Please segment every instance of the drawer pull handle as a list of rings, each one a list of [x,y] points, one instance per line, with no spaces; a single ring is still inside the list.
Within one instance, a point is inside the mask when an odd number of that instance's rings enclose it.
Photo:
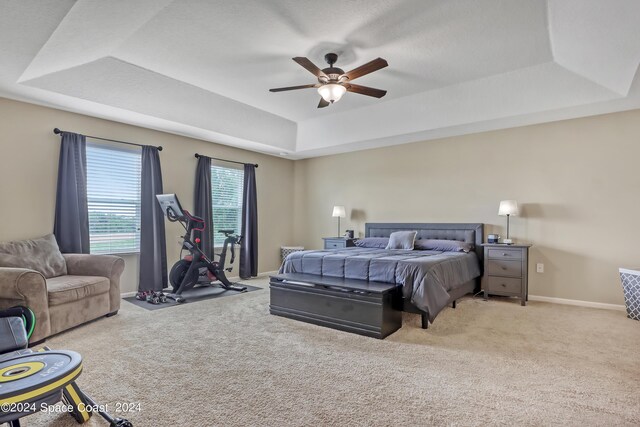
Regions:
[[[507,270],[507,267],[503,266],[502,267],[501,266],[502,270]]]
[[[506,284],[502,283],[501,286],[506,288]]]

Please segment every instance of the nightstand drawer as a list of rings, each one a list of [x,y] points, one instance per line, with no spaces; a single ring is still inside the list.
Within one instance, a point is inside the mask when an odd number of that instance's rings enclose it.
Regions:
[[[326,242],[325,240],[325,249],[332,249],[343,248],[345,247],[345,243],[341,241],[331,241],[327,240]]]
[[[493,276],[503,276],[522,277],[522,262],[518,260],[499,260],[493,259],[488,261],[487,266],[487,271],[488,275]]]
[[[495,292],[499,293],[518,294],[518,295],[522,293],[522,279],[500,277],[488,276],[485,285],[486,290],[490,293]]]
[[[504,248],[506,249],[496,248],[489,248],[488,251],[488,257],[494,259],[522,259],[522,251],[519,249],[510,249]]]
[[[354,247],[356,239],[351,238],[333,237],[324,237],[324,249],[340,249],[345,248]]]

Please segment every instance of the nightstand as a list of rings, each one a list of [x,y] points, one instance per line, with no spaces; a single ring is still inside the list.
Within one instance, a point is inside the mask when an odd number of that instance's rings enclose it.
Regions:
[[[528,296],[528,252],[531,244],[492,244],[486,243],[482,245],[484,249],[484,274],[482,280],[482,288],[484,291],[484,299],[486,300],[489,294],[519,297],[521,300],[521,305],[525,307]]]
[[[356,239],[341,237],[324,237],[324,249],[337,249],[349,247],[354,247]]]

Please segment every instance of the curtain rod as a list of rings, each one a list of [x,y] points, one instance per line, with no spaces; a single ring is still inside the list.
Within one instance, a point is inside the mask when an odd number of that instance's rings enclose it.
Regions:
[[[123,144],[135,146],[143,147],[146,145],[129,142],[111,139],[93,136],[88,135],[84,135],[85,137],[95,139],[106,141],[114,142]],[[63,133],[68,131],[66,131],[61,130],[58,128],[54,128],[53,132],[57,135]],[[158,151],[162,151],[164,147],[160,146],[157,146]]]
[[[232,163],[246,165],[254,165],[257,169],[259,165],[257,164],[245,163],[237,161],[229,160],[220,158],[210,157],[209,156],[210,159],[222,161]],[[207,156],[201,155],[197,153],[195,154],[195,158],[205,157],[209,157]]]

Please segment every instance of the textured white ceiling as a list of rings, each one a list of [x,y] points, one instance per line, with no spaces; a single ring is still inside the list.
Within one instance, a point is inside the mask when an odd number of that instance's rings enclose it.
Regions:
[[[222,1],[216,0],[0,0],[0,95],[270,153],[289,152],[294,159],[457,134],[640,107],[640,96],[634,85],[640,59],[640,1],[634,0],[322,0]],[[384,57],[391,65],[356,82],[389,91],[381,100],[350,93],[335,105],[317,110],[319,96],[314,89],[277,93],[268,92],[269,88],[315,82],[313,76],[290,59],[294,56],[307,56],[323,69],[323,55],[330,50],[342,54],[336,65],[348,70],[377,57]]]

